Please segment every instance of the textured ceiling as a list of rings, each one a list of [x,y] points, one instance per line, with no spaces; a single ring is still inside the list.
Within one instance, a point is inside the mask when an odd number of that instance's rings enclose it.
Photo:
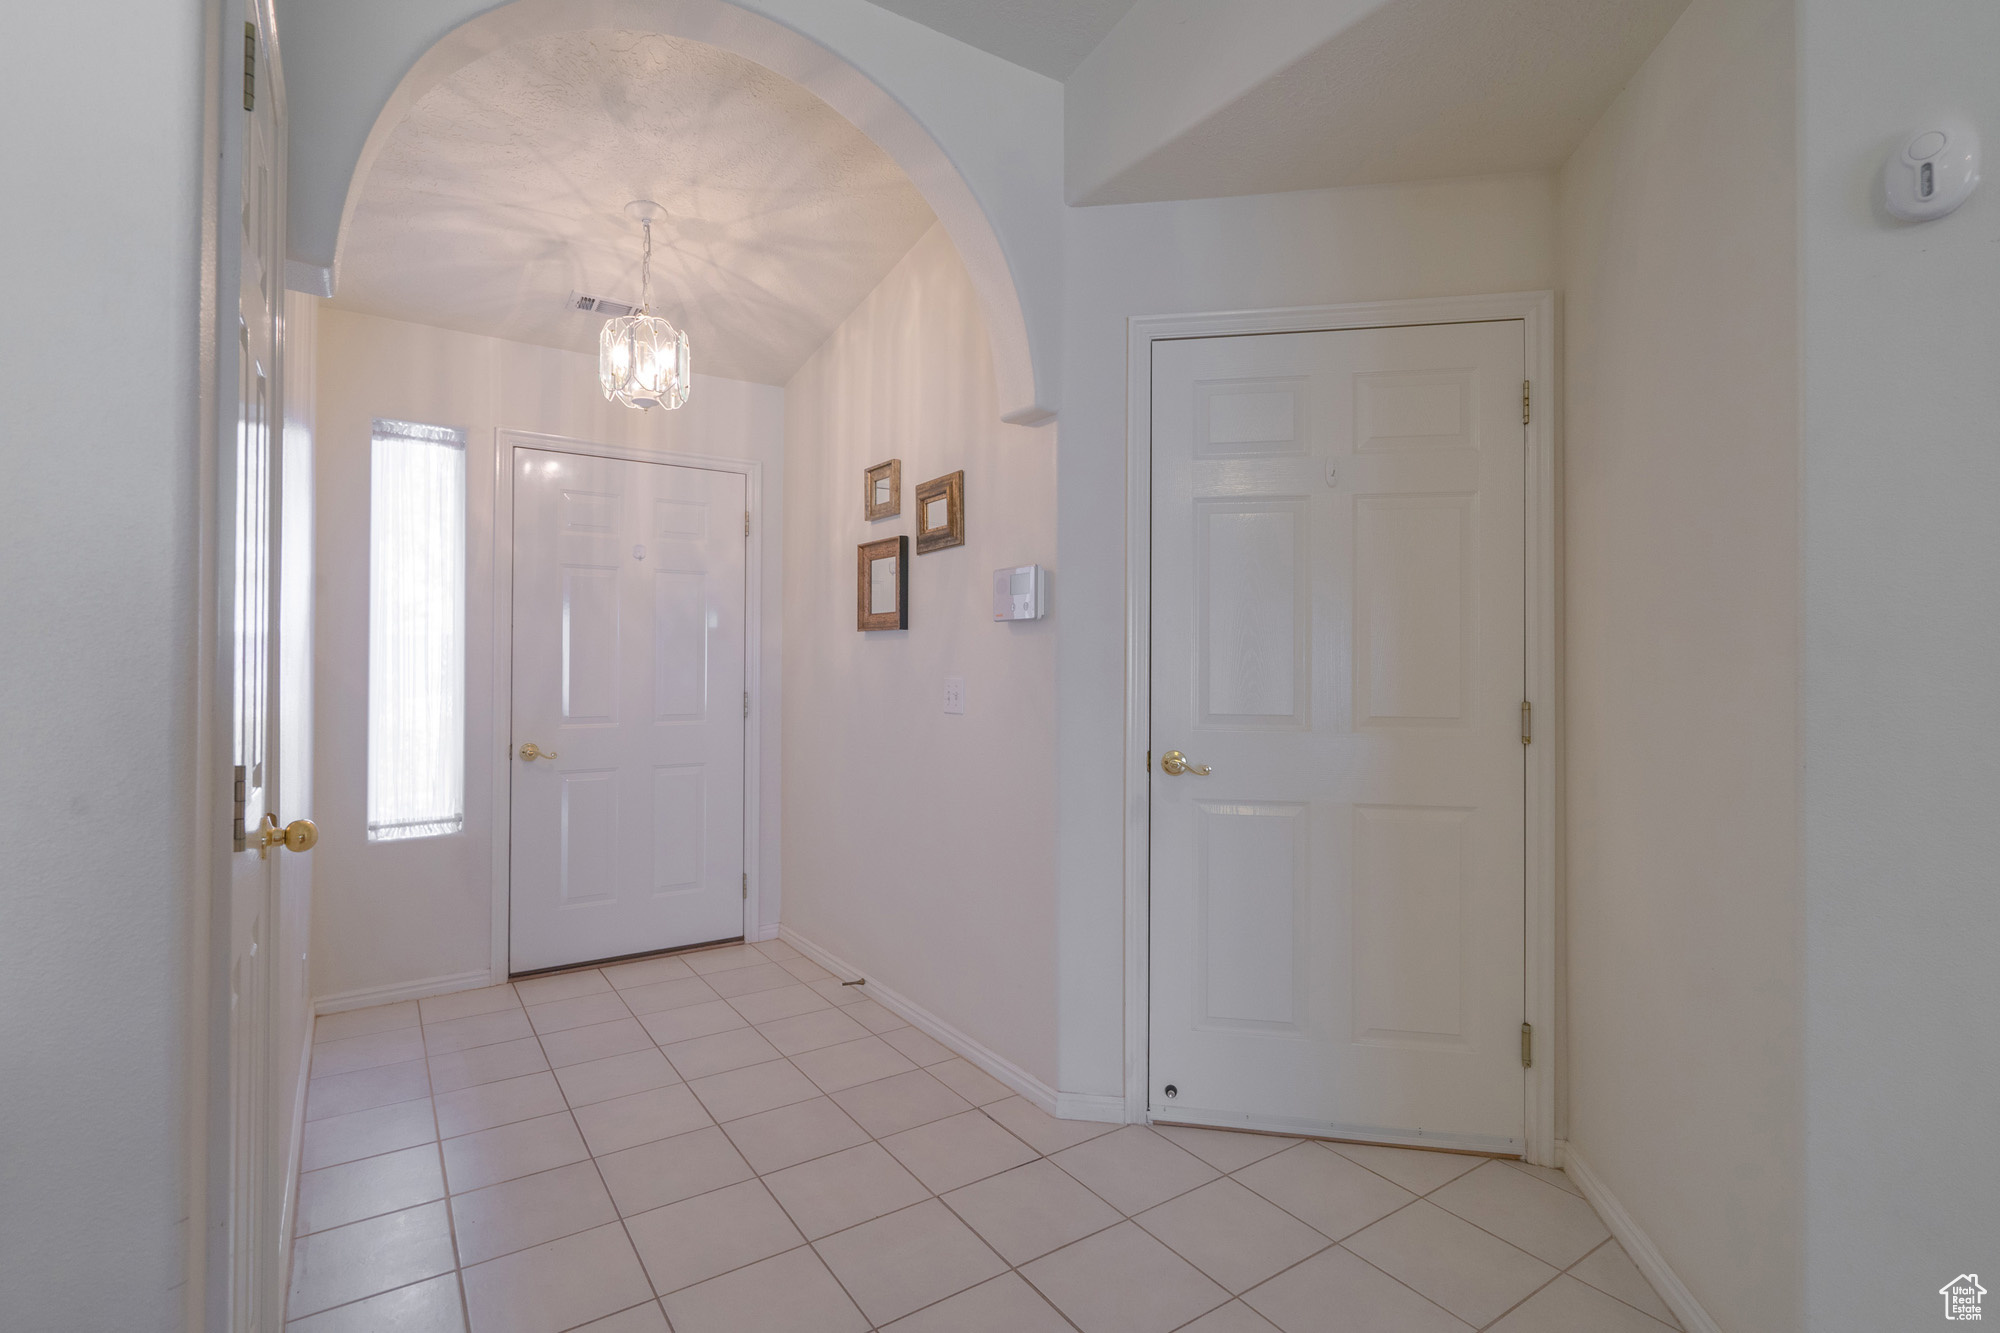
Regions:
[[[973,46],[1055,79],[1065,79],[1132,6],[1132,0],[873,0],[878,5]]]
[[[717,47],[651,34],[596,31],[561,34],[510,45],[465,67],[419,101],[393,132],[361,188],[337,279],[339,307],[526,342],[593,352],[602,319],[563,308],[570,290],[636,303],[640,285],[640,229],[623,211],[631,199],[656,199],[670,216],[654,228],[653,307],[688,328],[699,373],[782,384],[933,223],[934,215],[900,168],[859,130],[799,85]]]

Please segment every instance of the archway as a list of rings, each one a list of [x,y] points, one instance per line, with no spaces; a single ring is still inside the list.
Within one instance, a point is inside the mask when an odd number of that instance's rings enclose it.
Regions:
[[[923,31],[843,32],[849,46],[873,50],[874,62],[910,86],[902,99],[831,47],[795,27],[725,0],[521,0],[476,14],[465,0],[434,0],[423,6],[404,6],[397,28],[411,45],[442,29],[395,83],[345,171],[337,223],[330,222],[331,177],[345,161],[343,123],[357,120],[371,81],[365,68],[397,60],[396,42],[341,53],[337,71],[311,34],[295,38],[295,114],[316,114],[321,128],[295,137],[293,249],[302,260],[330,262],[335,278],[361,189],[394,128],[416,102],[457,71],[512,41],[592,27],[656,33],[705,43],[742,56],[803,86],[859,128],[902,168],[952,238],[979,293],[988,329],[1002,418],[1012,424],[1038,424],[1054,417],[1060,321],[1060,178],[1030,164],[1061,160],[1041,139],[1060,140],[1060,90],[1048,80],[938,38],[951,51],[910,49],[937,35]],[[979,191],[930,128],[905,104],[924,100],[927,85],[951,74],[936,63],[943,58],[971,61],[1014,116],[1008,125],[961,123],[952,127],[962,157],[976,160]],[[941,98],[933,121],[950,117]]]

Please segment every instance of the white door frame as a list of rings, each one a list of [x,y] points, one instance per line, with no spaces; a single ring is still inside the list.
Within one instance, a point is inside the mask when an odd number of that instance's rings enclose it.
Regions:
[[[511,897],[511,780],[513,773],[511,714],[513,527],[512,523],[513,449],[519,447],[608,459],[698,468],[744,475],[752,532],[746,535],[745,684],[751,700],[744,731],[743,863],[749,884],[743,907],[744,939],[755,939],[761,914],[760,832],[761,828],[762,588],[763,465],[762,461],[607,445],[560,436],[501,428],[495,434],[494,463],[492,657],[493,670],[492,707],[492,903],[491,970],[494,985],[508,980]]]
[[[1534,1061],[1525,1078],[1524,1160],[1555,1166],[1556,1024],[1557,677],[1556,302],[1550,291],[1263,310],[1135,317],[1128,318],[1127,670],[1125,736],[1125,1120],[1138,1124],[1148,1119],[1150,989],[1149,740],[1150,711],[1152,391],[1152,343],[1159,340],[1508,320],[1524,321],[1526,370],[1534,405],[1526,430],[1526,697],[1532,705],[1534,743],[1526,747],[1524,1009],[1534,1032]]]

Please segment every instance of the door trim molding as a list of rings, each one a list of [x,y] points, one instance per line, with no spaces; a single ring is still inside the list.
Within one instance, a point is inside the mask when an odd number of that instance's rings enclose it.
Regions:
[[[1556,300],[1552,290],[1276,309],[1129,317],[1126,560],[1127,666],[1124,759],[1125,1119],[1138,1124],[1147,1119],[1149,993],[1149,816],[1145,759],[1149,746],[1150,691],[1152,343],[1174,339],[1511,320],[1524,322],[1526,375],[1533,390],[1533,410],[1526,428],[1525,687],[1535,720],[1534,744],[1526,747],[1524,1010],[1537,1035],[1535,1064],[1525,1076],[1523,1160],[1540,1165],[1556,1165],[1555,1113],[1560,1039],[1556,1025],[1558,753],[1561,723],[1557,695],[1557,425]]]
[[[745,552],[745,682],[751,701],[744,727],[743,863],[749,887],[743,906],[743,931],[746,941],[758,938],[763,888],[760,859],[761,825],[763,680],[763,462],[756,460],[608,445],[573,438],[501,427],[495,430],[492,544],[492,751],[489,756],[492,804],[492,894],[490,984],[504,983],[509,977],[511,782],[513,770],[511,744],[512,549],[512,449],[522,447],[584,456],[722,471],[744,476],[752,530]]]

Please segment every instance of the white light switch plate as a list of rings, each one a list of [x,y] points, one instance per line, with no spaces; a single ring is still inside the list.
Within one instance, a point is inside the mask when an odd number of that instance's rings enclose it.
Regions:
[[[966,695],[964,677],[946,677],[944,685],[944,698],[943,711],[948,714],[964,714],[966,710]]]

